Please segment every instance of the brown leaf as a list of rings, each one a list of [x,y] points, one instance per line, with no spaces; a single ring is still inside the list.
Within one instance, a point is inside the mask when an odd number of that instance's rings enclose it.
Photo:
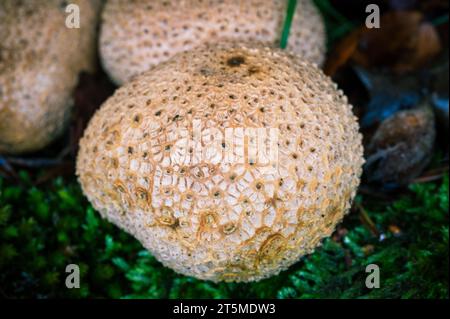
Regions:
[[[373,221],[370,217],[367,212],[361,204],[356,204],[357,209],[358,207],[359,213],[359,217],[361,222],[375,237],[379,237],[380,236],[380,232],[378,231],[377,227]]]
[[[359,40],[363,31],[361,28],[358,28],[352,32],[341,40],[332,50],[328,58],[325,63],[324,68],[324,73],[330,76],[332,76],[336,73],[338,69],[347,63],[354,53],[357,48]]]
[[[354,52],[351,59],[358,64],[366,68],[387,68],[397,73],[403,73],[416,70],[422,67],[438,54],[442,48],[439,36],[435,28],[432,24],[425,21],[423,15],[417,11],[402,11],[398,12],[389,12],[382,16],[380,22],[381,27],[377,29],[366,29],[361,34],[358,46]]]

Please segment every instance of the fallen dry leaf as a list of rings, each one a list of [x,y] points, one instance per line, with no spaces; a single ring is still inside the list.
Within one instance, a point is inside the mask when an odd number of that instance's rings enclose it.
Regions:
[[[358,46],[351,58],[356,63],[366,68],[387,68],[397,73],[403,73],[416,70],[424,66],[441,51],[441,43],[437,32],[434,26],[430,23],[425,21],[423,15],[417,11],[400,11],[398,12],[388,12],[381,17],[379,29],[366,29],[361,34]]]
[[[430,23],[424,20],[423,14],[417,11],[393,11],[382,15],[380,21],[380,28],[369,29],[362,25],[346,36],[332,49],[324,66],[324,70],[327,75],[332,76],[336,73],[338,69],[350,61],[355,63],[368,69],[374,68],[387,69],[399,74],[419,69],[424,66],[442,50],[442,45],[436,28]]]

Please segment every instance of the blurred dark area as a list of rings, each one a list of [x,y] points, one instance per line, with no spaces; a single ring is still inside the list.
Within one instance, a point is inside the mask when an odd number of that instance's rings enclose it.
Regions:
[[[448,71],[448,1],[423,1],[405,0],[371,1],[380,7],[380,28],[367,28],[360,14],[365,11],[367,3],[363,1],[330,1],[334,8],[339,8],[340,19],[349,25],[347,33],[331,44],[324,71],[336,81],[349,98],[360,121],[366,153],[366,163],[364,169],[364,187],[388,192],[398,190],[412,182],[439,179],[448,169]]]

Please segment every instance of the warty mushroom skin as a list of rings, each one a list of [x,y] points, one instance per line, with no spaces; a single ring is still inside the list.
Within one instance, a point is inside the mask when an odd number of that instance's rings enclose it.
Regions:
[[[134,236],[163,264],[182,274],[212,281],[254,281],[274,275],[293,264],[320,244],[322,238],[329,236],[349,209],[359,183],[363,161],[363,149],[358,124],[347,99],[334,83],[315,66],[300,60],[294,55],[255,44],[241,45],[225,43],[205,46],[180,54],[137,77],[116,91],[93,117],[81,140],[77,163],[77,174],[85,195],[102,216]],[[200,120],[203,130],[218,129],[224,133],[225,128],[278,128],[278,159],[276,172],[268,173],[257,163],[228,163],[222,160],[215,162],[206,156],[197,163],[177,164],[170,155],[180,137],[173,133],[187,130],[191,136],[193,120]]]
[[[177,53],[191,49],[205,42],[216,42],[228,39],[239,41],[258,41],[278,47],[282,31],[288,0],[241,0],[169,1],[159,0],[151,1],[139,0],[131,2],[127,0],[108,0],[103,11],[100,38],[100,53],[103,66],[115,83],[122,84],[153,66],[168,59]],[[287,47],[311,62],[319,64],[323,63],[325,52],[325,27],[321,16],[311,0],[298,0]]]
[[[30,152],[41,149],[59,136],[67,124],[73,102],[72,93],[78,81],[78,74],[82,71],[93,71],[95,65],[96,41],[96,24],[100,1],[82,0],[70,1],[80,6],[80,29],[68,29],[64,23],[68,14],[64,11],[68,2],[59,0],[29,0],[25,1],[3,0],[0,4],[0,153],[10,153],[14,154]]]

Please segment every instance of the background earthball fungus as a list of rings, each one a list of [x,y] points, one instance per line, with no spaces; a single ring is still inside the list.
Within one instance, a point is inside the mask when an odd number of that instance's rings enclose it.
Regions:
[[[100,1],[80,0],[70,2],[80,6],[80,29],[70,29],[65,26],[67,1],[55,0],[32,0],[28,1],[2,0],[0,4],[0,153],[21,153],[35,151],[45,146],[62,132],[69,117],[72,103],[72,92],[77,83],[79,71],[93,71],[95,63],[97,14],[100,6]]]
[[[315,66],[283,51],[254,44],[242,45],[224,43],[204,46],[184,52],[146,72],[116,91],[93,117],[81,140],[77,163],[77,174],[85,194],[102,216],[133,235],[165,265],[183,274],[214,281],[254,281],[273,275],[286,268],[319,245],[322,238],[330,235],[349,208],[359,183],[363,158],[363,151],[357,122],[347,99],[334,83]],[[226,161],[216,158],[217,153],[209,152],[207,139],[212,130],[217,129],[224,133],[225,128],[278,128],[278,154],[277,169],[273,172],[265,171],[266,166],[247,158],[243,163]],[[198,163],[188,161],[178,164],[174,159],[175,143],[192,135],[194,121],[200,121],[204,152]],[[190,144],[188,154],[197,154],[198,145]],[[249,139],[244,139],[241,145],[248,145]]]
[[[205,42],[217,42],[225,38],[241,41],[259,41],[278,47],[286,14],[288,1],[280,0],[221,0],[193,1],[167,1],[159,0],[151,1],[139,0],[131,2],[127,0],[108,0],[103,11],[100,40],[100,54],[104,68],[116,84],[123,84],[134,76],[147,70],[152,66],[168,59],[179,52],[191,49]],[[287,48],[302,56],[309,61],[319,64],[323,62],[326,48],[325,29],[321,16],[311,0],[299,0],[294,15]]]

